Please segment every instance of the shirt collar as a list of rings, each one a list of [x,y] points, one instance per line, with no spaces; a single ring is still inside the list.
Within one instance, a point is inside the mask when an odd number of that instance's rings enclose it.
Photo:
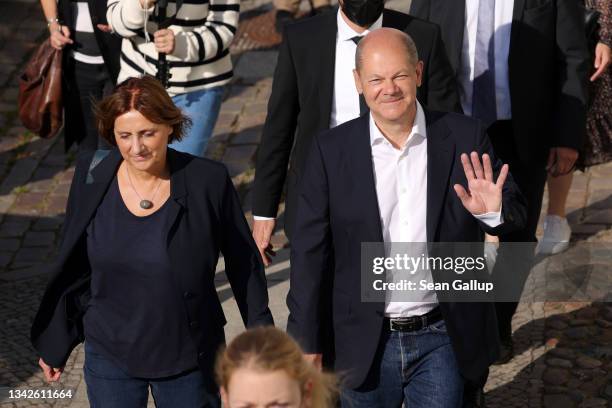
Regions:
[[[364,36],[373,30],[377,29],[382,27],[383,12],[379,17],[371,26],[362,33],[358,33],[351,28],[345,21],[341,14],[341,10],[342,9],[338,8],[337,16],[338,36],[339,41],[349,40],[356,36]]]
[[[415,119],[410,134],[407,139],[406,144],[404,147],[408,145],[413,138],[413,136],[417,135],[423,138],[427,138],[426,129],[426,120],[424,111],[420,103],[416,100],[416,106],[417,106]],[[373,146],[380,143],[386,141],[386,139],[376,124],[372,115],[370,111],[369,118],[370,142],[372,147]]]

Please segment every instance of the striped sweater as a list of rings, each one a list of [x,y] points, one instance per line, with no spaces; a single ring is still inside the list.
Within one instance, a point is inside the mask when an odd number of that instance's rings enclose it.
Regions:
[[[171,75],[168,92],[172,96],[193,91],[222,85],[230,81],[233,74],[229,48],[235,34],[239,16],[239,0],[184,0],[174,22],[169,28],[175,35],[175,49],[172,54],[167,55]],[[108,0],[107,9],[107,18],[114,32],[123,37],[121,56],[121,71],[118,79],[118,83],[130,77],[137,77],[143,74],[155,75],[157,71],[157,59],[158,55],[153,42],[153,34],[159,26],[154,21],[154,7],[144,10],[141,6],[139,0]],[[167,15],[174,16],[176,9],[175,1],[168,0]],[[150,39],[147,44],[144,31],[145,20]]]

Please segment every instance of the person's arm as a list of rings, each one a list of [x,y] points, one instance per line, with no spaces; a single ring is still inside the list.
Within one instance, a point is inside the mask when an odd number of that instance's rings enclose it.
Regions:
[[[558,157],[557,170],[561,173],[570,170],[574,161],[558,148],[565,148],[576,152],[581,150],[586,131],[586,107],[589,59],[585,31],[583,6],[576,0],[557,0],[556,28],[557,62],[557,71],[554,75],[557,81],[557,103],[553,118],[554,124],[553,147],[550,154],[560,153],[563,157]]]
[[[108,0],[107,5],[107,20],[113,32],[123,37],[127,38],[135,36],[144,28],[145,19],[150,18],[153,13],[156,0]]]
[[[211,0],[209,6],[209,11],[204,24],[196,28],[192,31],[179,31],[170,26],[175,35],[175,47],[171,55],[179,58],[183,61],[190,62],[195,62],[207,60],[219,56],[228,49],[234,38],[237,28],[239,16],[240,4],[240,0]]]
[[[227,170],[224,170],[222,197],[219,204],[219,211],[222,235],[220,248],[225,260],[225,270],[244,323],[247,328],[263,325],[270,325],[274,323],[268,305],[268,297],[266,276],[258,250],[253,240],[236,191]]]
[[[501,188],[501,200],[499,207],[493,208],[487,211],[481,211],[479,215],[475,215],[476,219],[484,232],[490,235],[496,236],[509,233],[521,229],[525,225],[526,219],[526,202],[518,187],[514,181],[511,173],[512,169],[510,167]],[[480,160],[486,154],[491,167],[491,178],[494,182],[498,182],[504,165],[496,156],[493,148],[485,129],[479,124],[475,133],[476,151]],[[476,173],[476,176],[487,174],[483,169]],[[468,154],[471,152],[463,152]],[[469,183],[467,186],[469,191]]]
[[[69,28],[60,21],[58,13],[56,0],[40,0],[41,6],[43,10],[43,13],[47,22],[47,26],[49,31],[49,40],[52,47],[59,50],[68,44],[72,44],[73,40],[69,38],[71,34]]]
[[[601,7],[597,9],[600,13],[599,24],[600,28],[599,33],[599,41],[596,47],[595,56],[594,67],[596,71],[590,79],[593,82],[606,72],[609,67],[612,60],[612,0],[606,0],[597,3]]]
[[[257,216],[275,218],[277,214],[285,180],[300,108],[296,70],[290,45],[290,36],[286,31],[280,48],[272,86],[272,90],[268,105],[267,115],[257,156],[255,177],[253,189],[253,214]]]
[[[322,353],[321,334],[321,316],[332,312],[328,310],[320,310],[321,300],[321,294],[327,292],[321,288],[324,272],[330,270],[333,251],[329,218],[329,196],[327,174],[319,144],[319,136],[314,141],[300,184],[297,205],[298,209],[291,246],[291,256],[290,287],[287,299],[289,314],[287,332],[297,340],[306,354],[318,354]]]
[[[294,139],[299,111],[299,99],[296,72],[290,46],[290,35],[285,32],[280,48],[277,64],[274,75],[271,95],[268,104],[268,111],[262,135],[262,140],[258,150],[253,191],[253,235],[266,265],[270,262],[270,240],[276,224],[275,219],[278,209],[286,177],[289,160]]]
[[[445,49],[441,34],[440,28],[436,25],[435,35],[429,61],[427,62],[428,79],[427,107],[432,110],[463,113],[460,102],[456,79]]]

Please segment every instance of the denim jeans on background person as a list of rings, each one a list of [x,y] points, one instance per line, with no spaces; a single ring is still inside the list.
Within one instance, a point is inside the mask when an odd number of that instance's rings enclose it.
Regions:
[[[175,142],[170,145],[173,149],[199,156],[203,158],[208,141],[212,135],[220,110],[224,90],[224,86],[220,86],[212,88],[200,90],[174,96],[173,101],[192,121],[192,126],[186,133],[180,142]]]
[[[381,354],[374,363],[379,365],[373,367],[365,383],[358,390],[341,390],[341,408],[401,408],[403,401],[408,408],[446,408],[461,407],[463,397],[464,381],[459,372],[458,366],[443,319],[421,330],[412,332],[386,332],[381,340],[385,344]]]
[[[199,369],[172,377],[156,379],[147,379],[131,377],[116,366],[114,362],[96,351],[91,345],[86,342],[84,372],[89,402],[92,408],[146,408],[150,385],[156,408],[201,408],[205,407],[220,408],[221,404],[218,392],[212,386],[213,380],[207,381]]]

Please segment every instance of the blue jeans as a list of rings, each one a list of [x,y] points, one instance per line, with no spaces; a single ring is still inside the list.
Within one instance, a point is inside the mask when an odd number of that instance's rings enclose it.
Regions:
[[[385,331],[377,357],[364,384],[355,390],[341,390],[341,408],[400,408],[404,402],[407,408],[453,408],[462,406],[464,382],[459,372],[457,363],[443,319],[418,331],[410,332],[393,332]]]
[[[98,353],[86,342],[84,371],[89,403],[92,408],[147,408],[149,385],[157,408],[169,408],[182,407],[186,408],[221,407],[220,398],[216,390],[211,387],[212,381],[207,382],[200,369],[168,378],[154,379],[134,378],[125,373],[106,357]]]
[[[224,86],[219,86],[213,88],[195,91],[177,95],[172,98],[175,105],[181,109],[192,121],[192,125],[183,136],[181,141],[172,143],[170,146],[176,150],[203,157],[208,141],[212,135],[220,110],[223,94]]]

